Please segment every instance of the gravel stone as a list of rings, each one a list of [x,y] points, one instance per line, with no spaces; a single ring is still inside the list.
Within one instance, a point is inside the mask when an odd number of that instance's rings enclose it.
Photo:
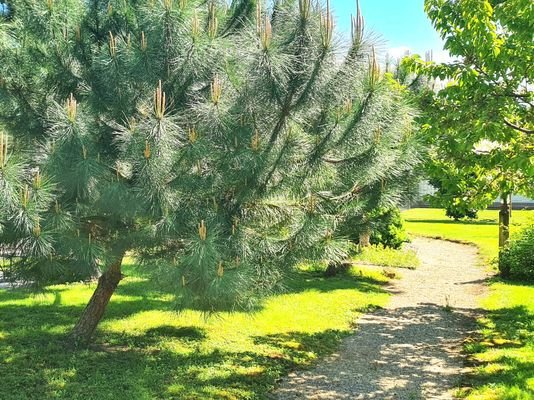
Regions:
[[[351,399],[440,400],[453,399],[453,390],[458,387],[461,375],[466,372],[464,357],[461,352],[463,340],[476,330],[476,319],[482,312],[478,307],[479,297],[485,294],[487,273],[478,264],[477,250],[473,246],[425,238],[416,238],[409,246],[417,252],[421,265],[417,270],[402,270],[402,279],[392,281],[386,289],[393,294],[389,306],[376,312],[362,316],[358,321],[356,333],[345,340],[337,353],[321,361],[314,369],[294,372],[284,379],[273,394],[272,399],[284,400],[297,399],[331,400]]]

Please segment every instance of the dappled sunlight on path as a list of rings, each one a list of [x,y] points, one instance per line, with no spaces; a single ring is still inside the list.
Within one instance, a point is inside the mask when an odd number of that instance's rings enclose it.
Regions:
[[[287,399],[453,399],[451,391],[457,386],[464,367],[464,360],[461,352],[463,340],[476,329],[475,320],[481,312],[477,307],[478,297],[484,293],[485,271],[477,266],[477,256],[475,247],[429,239],[415,239],[413,245],[423,265],[415,271],[402,271],[403,279],[395,282],[387,289],[394,294],[388,307],[375,313],[365,315],[358,322],[358,331],[346,340],[338,353],[328,358],[312,370],[294,373],[282,382],[274,398]]]

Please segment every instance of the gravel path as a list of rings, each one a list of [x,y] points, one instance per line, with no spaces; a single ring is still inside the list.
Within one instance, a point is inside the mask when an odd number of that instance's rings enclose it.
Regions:
[[[273,395],[273,399],[326,399],[330,400],[353,399],[437,400],[453,399],[451,392],[457,386],[464,367],[464,360],[461,354],[462,342],[475,328],[475,319],[481,311],[477,309],[477,301],[486,289],[484,282],[487,276],[483,269],[478,267],[476,249],[470,246],[431,239],[416,238],[411,245],[417,252],[422,264],[416,271],[402,270],[403,279],[394,281],[387,290],[394,294],[388,307],[377,312],[363,316],[358,322],[358,332],[344,341],[338,353],[324,360],[313,370],[297,372],[288,376]]]

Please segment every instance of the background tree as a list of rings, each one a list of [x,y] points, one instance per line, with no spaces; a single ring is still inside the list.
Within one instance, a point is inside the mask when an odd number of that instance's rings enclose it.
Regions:
[[[184,1],[141,2],[64,0],[39,3],[13,0],[17,11],[12,21],[0,24],[0,54],[3,64],[0,104],[3,147],[0,171],[2,243],[13,250],[15,276],[40,284],[60,280],[75,280],[100,275],[95,292],[71,334],[73,343],[88,343],[122,275],[121,264],[126,252],[133,252],[147,269],[176,291],[177,303],[211,312],[230,307],[248,308],[280,282],[285,270],[304,260],[342,262],[352,245],[338,227],[371,207],[393,204],[400,199],[418,156],[412,131],[412,112],[402,87],[380,73],[373,47],[364,34],[361,14],[356,15],[350,50],[341,64],[331,8],[313,5],[310,0],[275,2],[271,11],[254,0],[236,0],[228,7],[225,1]]]
[[[457,60],[439,64],[425,62],[417,57],[408,58],[403,63],[417,73],[439,79],[447,85],[434,96],[427,95],[426,100],[431,106],[425,109],[425,130],[429,139],[431,160],[428,170],[439,190],[437,195],[443,200],[443,205],[478,209],[486,207],[499,195],[504,201],[500,214],[500,246],[508,240],[509,208],[508,198],[513,192],[533,197],[534,179],[533,141],[534,125],[533,112],[534,98],[532,90],[534,43],[532,39],[532,26],[534,19],[534,6],[532,2],[520,0],[501,1],[495,0],[425,0],[425,10],[445,42],[445,48]]]

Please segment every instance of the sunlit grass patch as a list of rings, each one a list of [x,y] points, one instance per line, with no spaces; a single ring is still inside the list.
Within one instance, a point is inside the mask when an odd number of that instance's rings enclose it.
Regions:
[[[354,257],[354,261],[360,264],[366,264],[382,266],[414,269],[421,264],[420,263],[414,250],[395,249],[386,247],[379,245],[372,245],[362,249],[361,252]]]
[[[498,253],[498,210],[483,210],[478,213],[479,217],[477,220],[469,220],[455,221],[446,216],[443,209],[420,208],[407,210],[402,213],[408,231],[411,235],[415,235],[459,241],[475,244],[477,245],[484,260],[490,261],[496,258]],[[526,224],[534,222],[534,215],[531,211],[513,210],[511,221],[511,231],[512,235],[520,230]]]
[[[0,291],[0,398],[13,400],[40,399],[85,399],[89,398],[118,400],[159,399],[262,399],[273,387],[277,379],[292,369],[305,367],[336,350],[342,338],[350,334],[359,313],[385,305],[388,295],[380,286],[388,280],[377,271],[355,268],[331,278],[312,268],[304,268],[291,274],[284,293],[266,299],[262,307],[253,313],[229,312],[208,316],[194,310],[174,311],[171,293],[159,290],[153,283],[137,274],[135,268],[127,267],[124,280],[113,297],[98,332],[98,341],[92,349],[74,352],[66,349],[63,342],[65,335],[81,313],[94,288],[94,283],[51,286],[38,295],[22,290]]]

